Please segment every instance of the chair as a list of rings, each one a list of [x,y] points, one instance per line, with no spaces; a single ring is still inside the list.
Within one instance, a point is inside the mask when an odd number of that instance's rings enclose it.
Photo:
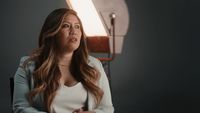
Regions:
[[[12,113],[13,113],[12,106],[13,101],[13,97],[14,85],[14,78],[12,77],[9,78],[10,86],[10,90],[11,102],[11,107]]]

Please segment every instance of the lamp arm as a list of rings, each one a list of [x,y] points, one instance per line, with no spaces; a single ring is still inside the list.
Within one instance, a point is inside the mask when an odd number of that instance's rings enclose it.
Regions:
[[[113,52],[111,55],[109,52],[109,57],[107,58],[97,58],[101,61],[110,61],[114,60],[115,56],[116,56],[115,45],[115,22],[116,14],[113,12],[109,15],[111,20],[110,23],[111,21],[111,28],[112,32],[110,33],[113,38],[112,42],[113,44],[113,48],[112,46]]]

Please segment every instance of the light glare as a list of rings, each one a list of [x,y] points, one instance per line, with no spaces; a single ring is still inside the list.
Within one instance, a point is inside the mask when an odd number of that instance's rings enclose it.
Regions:
[[[104,26],[102,22],[92,1],[93,0],[67,0],[68,5],[74,10],[76,11],[82,22],[83,26],[86,36],[90,37],[91,36],[108,36]]]

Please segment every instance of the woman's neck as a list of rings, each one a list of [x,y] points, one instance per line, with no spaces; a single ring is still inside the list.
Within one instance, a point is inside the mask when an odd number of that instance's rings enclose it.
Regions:
[[[68,53],[61,55],[59,58],[59,60],[58,65],[63,66],[70,66],[73,54],[74,53]]]

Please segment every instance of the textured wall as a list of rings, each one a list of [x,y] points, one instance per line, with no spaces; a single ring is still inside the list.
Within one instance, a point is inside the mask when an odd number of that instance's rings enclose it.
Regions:
[[[116,113],[193,113],[200,112],[200,92],[199,88],[200,84],[200,51],[200,26],[200,17],[199,13],[200,9],[200,0],[126,0],[129,8],[130,16],[130,23],[129,30],[124,43],[122,54],[116,57],[115,61],[111,62],[111,68],[113,99],[114,104],[116,109]],[[47,14],[57,7],[64,7],[65,3],[64,0],[35,0],[31,1],[23,0],[13,1],[9,0],[0,2],[0,28],[1,36],[0,41],[1,43],[0,48],[1,52],[0,59],[1,64],[0,66],[1,78],[0,87],[1,91],[0,96],[1,113],[10,113],[9,77],[14,75],[18,65],[20,57],[29,53],[33,48],[37,46],[37,39],[42,25]]]

